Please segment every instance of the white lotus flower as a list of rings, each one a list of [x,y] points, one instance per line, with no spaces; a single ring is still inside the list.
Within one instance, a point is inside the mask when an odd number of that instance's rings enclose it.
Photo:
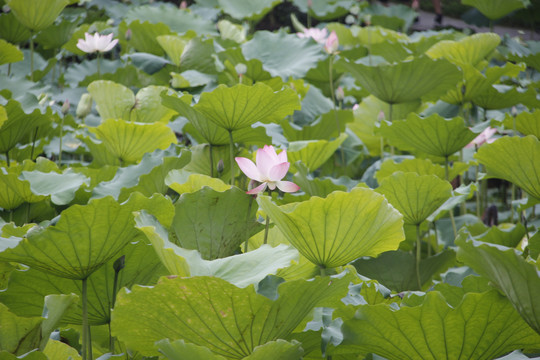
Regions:
[[[90,33],[85,33],[85,39],[79,39],[77,45],[79,49],[87,53],[100,52],[106,52],[111,50],[117,43],[119,39],[112,39],[113,35],[112,33],[107,35],[100,35],[97,31],[94,35],[88,34]]]

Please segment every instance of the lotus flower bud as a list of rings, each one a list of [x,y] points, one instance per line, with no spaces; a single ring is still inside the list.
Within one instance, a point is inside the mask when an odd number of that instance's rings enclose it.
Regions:
[[[384,111],[381,110],[379,113],[378,117],[378,121],[381,122],[384,120],[385,120],[385,115]]]
[[[83,119],[91,113],[92,103],[92,98],[90,94],[86,93],[82,95],[77,107],[76,112],[76,116]]]
[[[335,93],[336,99],[340,102],[344,100],[345,96],[343,88],[340,86],[336,89]]]
[[[125,33],[125,37],[126,41],[130,41],[132,37],[132,30],[129,28],[128,28]]]
[[[116,260],[113,264],[113,268],[117,273],[125,267],[125,255],[122,255],[121,257]]]
[[[247,67],[246,65],[242,63],[238,63],[235,67],[235,70],[239,76],[240,76],[244,75],[247,71]]]
[[[224,170],[224,163],[223,158],[222,160],[221,158],[217,164],[217,170],[218,174],[221,174]]]
[[[187,7],[187,1],[183,0],[185,1],[181,1],[179,8],[182,9],[186,9]]]
[[[61,111],[63,115],[66,115],[69,111],[70,107],[70,103],[69,100],[66,100],[63,104],[61,108]]]

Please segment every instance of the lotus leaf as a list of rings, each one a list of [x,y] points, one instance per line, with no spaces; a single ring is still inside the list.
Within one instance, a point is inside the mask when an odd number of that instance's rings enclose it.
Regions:
[[[52,25],[55,20],[62,11],[68,4],[68,0],[45,0],[41,1],[25,0],[7,0],[6,3],[11,9],[15,16],[21,23],[32,31],[36,32],[44,29]]]
[[[337,138],[331,141],[323,140],[301,141],[290,142],[288,150],[288,158],[290,163],[293,164],[298,161],[300,161],[311,171],[315,171],[327,161],[336,151],[347,138],[347,134],[342,134]],[[291,169],[294,169],[294,165],[291,165]]]
[[[414,225],[418,225],[424,221],[447,200],[452,196],[452,187],[450,183],[441,179],[434,175],[420,175],[410,172],[406,173],[399,171],[383,179],[376,191],[384,195],[389,202],[402,214],[405,224]]]
[[[24,57],[23,54],[17,47],[2,39],[0,39],[0,65],[22,61]]]
[[[450,306],[439,292],[428,292],[420,305],[412,307],[402,307],[397,311],[388,305],[360,305],[354,319],[345,320],[342,328],[344,340],[341,346],[350,346],[358,351],[375,353],[388,359],[419,358],[426,359],[494,359],[514,349],[538,345],[540,338],[519,316],[505,297],[501,296],[496,290],[484,293],[470,293],[464,296],[460,304],[454,308]]]
[[[330,194],[324,199],[316,197],[288,208],[281,208],[271,202],[268,197],[258,196],[259,204],[275,223],[294,247],[313,263],[323,268],[331,268],[344,265],[362,256],[370,256],[375,257],[385,251],[395,250],[404,238],[402,218],[398,211],[388,204],[383,196],[367,188],[357,188],[348,193],[337,191]]]
[[[215,354],[234,359],[240,359],[253,353],[256,347],[287,336],[301,323],[304,318],[314,307],[333,304],[346,294],[349,279],[339,279],[317,278],[311,281],[298,280],[282,283],[278,289],[279,297],[274,301],[255,292],[253,286],[239,288],[221,279],[214,277],[197,277],[187,278],[173,277],[163,279],[152,288],[136,287],[129,293],[121,292],[113,316],[113,333],[128,346],[139,351],[144,355],[157,355],[153,342],[166,338],[172,341],[180,339],[198,346],[205,346]]]
[[[501,41],[499,35],[492,33],[479,33],[464,38],[457,41],[445,40],[439,42],[434,45],[425,53],[433,59],[444,58],[459,66],[468,65],[476,66],[479,62],[483,60],[498,47]]]
[[[483,14],[491,20],[495,20],[500,18],[506,15],[515,10],[520,9],[526,8],[530,4],[530,0],[462,0],[463,4],[475,7]]]
[[[540,162],[537,161],[540,155],[540,141],[534,136],[530,135],[522,138],[518,137],[507,137],[501,138],[491,144],[486,145],[481,147],[475,156],[482,165],[486,166],[488,176],[504,179],[513,183],[522,188],[530,195],[540,200]]]

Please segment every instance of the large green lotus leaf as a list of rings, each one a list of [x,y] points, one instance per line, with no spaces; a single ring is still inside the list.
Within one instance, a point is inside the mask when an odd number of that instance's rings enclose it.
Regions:
[[[19,22],[13,13],[14,12],[9,12],[0,14],[0,37],[5,40],[13,44],[18,44],[23,42],[29,39],[31,34],[29,29]]]
[[[455,65],[444,59],[434,60],[426,56],[420,57],[392,64],[384,64],[372,66],[350,62],[344,59],[337,60],[336,65],[352,74],[364,89],[381,100],[391,104],[402,103],[416,101],[420,99],[435,100],[457,84],[462,78],[461,72]]]
[[[214,39],[210,38],[208,39],[199,37],[195,37],[190,40],[185,47],[181,57],[180,62],[182,65],[182,70],[195,70],[207,74],[218,74],[217,66],[221,66],[216,58],[216,46],[214,43]]]
[[[490,144],[481,147],[475,155],[475,158],[486,167],[488,176],[504,179],[513,183],[525,190],[530,195],[540,200],[540,163],[538,160],[540,156],[540,141],[533,134],[525,137],[503,137]]]
[[[501,40],[499,35],[494,33],[479,33],[464,38],[457,41],[445,40],[439,42],[432,46],[426,53],[430,57],[435,59],[444,58],[455,64],[460,66],[465,65],[476,65],[487,57],[500,44]]]
[[[411,253],[400,251],[392,251],[381,254],[377,259],[358,259],[352,263],[359,274],[375,280],[392,290],[398,292],[413,290],[423,290],[418,288],[418,282],[416,270],[416,257]],[[435,255],[427,258],[420,259],[420,282],[424,289],[427,284],[431,284],[431,280],[456,264],[454,250],[445,250]]]
[[[83,360],[76,349],[63,342],[57,340],[49,339],[45,348],[43,352],[47,357],[49,359],[64,359],[79,360]]]
[[[25,141],[27,137],[34,134],[37,129],[49,129],[52,122],[52,110],[49,106],[44,114],[38,109],[33,110],[31,113],[26,113],[23,109],[21,104],[15,100],[11,99],[4,106],[7,116],[7,121],[3,121],[0,125],[0,153],[4,154],[16,146],[17,143]]]
[[[120,119],[109,119],[97,127],[87,129],[92,133],[100,140],[108,152],[123,163],[134,163],[140,161],[146,153],[150,153],[158,149],[166,149],[172,144],[176,144],[177,140],[173,131],[162,122],[152,123],[140,123],[130,122]]]
[[[390,124],[383,122],[380,129],[381,134],[387,138],[391,144],[392,143],[399,147],[403,144],[408,147],[433,155],[443,157],[449,156],[460,150],[478,135],[473,132],[467,127],[463,118],[457,117],[450,119],[446,119],[435,113],[425,118],[421,117],[415,113],[411,113],[406,120],[395,121]]]
[[[516,10],[525,8],[530,5],[530,0],[462,0],[462,4],[472,6],[479,10],[483,14],[487,17],[492,20],[498,19]]]
[[[273,76],[278,76],[285,80],[291,76],[295,78],[302,78],[311,68],[315,67],[318,61],[324,59],[326,55],[323,53],[321,45],[307,39],[302,39],[297,36],[283,32],[273,33],[266,31],[257,31],[251,40],[242,45],[242,52],[247,60],[257,59],[262,62],[264,70],[268,71]]]
[[[413,172],[419,175],[434,175],[441,179],[446,180],[445,167],[441,165],[432,163],[432,160],[416,158],[413,159],[405,159],[402,161],[397,163],[392,159],[387,159],[381,164],[380,169],[376,172],[375,177],[379,183],[385,178],[393,174],[398,171],[407,172]],[[467,170],[470,166],[466,163],[458,162],[454,162],[452,166],[449,169],[449,179],[453,179]]]
[[[434,175],[421,175],[411,172],[406,173],[399,171],[383,179],[376,191],[384,195],[389,202],[403,215],[404,224],[418,225],[425,220],[447,200],[452,196],[452,185],[447,181],[441,179]]]
[[[381,147],[381,136],[376,133],[376,124],[380,114],[389,114],[389,105],[371,95],[362,100],[358,108],[354,112],[354,122],[347,124],[347,127],[357,135],[368,149],[370,154],[375,156],[380,155]],[[403,119],[411,112],[418,111],[421,102],[412,102],[410,103],[396,104],[392,106],[392,117],[395,119]]]
[[[464,226],[470,234],[473,240],[475,240],[504,246],[514,248],[521,242],[526,233],[524,225],[519,223],[515,224],[503,223],[496,226],[487,226],[483,223],[477,223]]]
[[[150,245],[144,241],[144,235],[140,234],[137,241],[128,244],[115,256],[88,278],[88,299],[89,303],[88,314],[89,322],[93,325],[99,325],[108,323],[110,319],[110,310],[112,306],[114,274],[113,264],[121,256],[125,256],[125,266],[119,273],[117,291],[123,287],[131,288],[134,284],[145,285],[153,285],[159,277],[168,273]],[[59,277],[34,269],[30,269],[23,271],[14,271],[9,280],[8,289],[0,293],[0,301],[10,307],[11,311],[20,316],[41,316],[43,309],[44,298],[50,294],[76,294],[81,296],[81,281]],[[80,302],[68,311],[62,319],[62,323],[77,324],[82,324],[82,303]]]
[[[10,7],[16,18],[24,25],[31,30],[35,32],[42,30],[52,25],[55,20],[65,7],[69,4],[68,0],[45,0],[41,1],[25,0],[6,0],[6,4]]]
[[[142,89],[135,96],[129,88],[111,81],[105,80],[99,80],[91,83],[88,87],[89,92],[95,102],[98,111],[103,120],[114,119],[122,119],[130,121],[149,123],[160,122],[158,121],[167,122],[175,113],[173,110],[161,105],[161,101],[160,94],[164,91],[170,90],[166,87],[160,86],[149,86]]]
[[[17,47],[2,39],[0,39],[0,65],[22,61],[24,57],[22,52]]]
[[[125,20],[129,23],[136,20],[143,22],[147,21],[154,24],[163,23],[169,27],[173,32],[182,34],[192,30],[198,34],[215,35],[217,34],[216,28],[212,22],[190,11],[183,10],[172,4],[161,4],[160,6],[142,5],[144,6],[131,7],[125,16]]]
[[[231,189],[231,185],[227,184],[220,179],[201,174],[194,173],[183,170],[173,170],[167,174],[165,181],[166,185],[175,191],[179,194],[196,192],[206,186],[211,188],[216,191],[221,192]]]
[[[217,25],[221,38],[225,40],[231,40],[239,44],[244,43],[246,40],[247,30],[247,26],[245,27],[239,24],[236,24],[228,20],[224,19],[218,21]]]
[[[344,265],[362,256],[370,256],[375,257],[383,252],[396,249],[404,238],[402,216],[386,200],[383,196],[368,188],[355,188],[349,193],[336,191],[324,198],[314,197],[309,200],[297,204],[293,207],[281,208],[276,205],[267,197],[258,197],[259,204],[275,223],[290,242],[299,252],[313,263],[324,268],[331,268]]]
[[[7,174],[0,174],[0,207],[6,210],[12,210],[24,203],[35,203],[46,199],[46,196],[34,194],[31,189],[29,181],[19,179],[19,174],[15,173],[9,173]]]
[[[246,253],[213,260],[204,260],[198,251],[184,249],[169,241],[169,234],[156,220],[142,210],[136,217],[136,227],[146,235],[154,247],[155,251],[170,274],[186,277],[193,276],[214,276],[225,280],[239,287],[244,287],[257,284],[269,274],[274,274],[280,269],[289,267],[292,261],[298,259],[298,252],[287,245],[279,245],[275,247],[268,245],[262,245],[258,248]]]
[[[523,112],[514,117],[509,114],[506,115],[504,122],[505,127],[509,129],[513,129],[514,128],[524,135],[533,135],[540,139],[540,109],[538,109],[533,112]],[[513,124],[515,119],[515,125]]]
[[[476,105],[484,109],[490,110],[493,109],[502,109],[521,104],[525,105],[529,108],[535,108],[539,106],[540,102],[536,96],[536,91],[532,88],[525,88],[527,89],[506,85],[500,85],[496,84],[488,88],[485,92],[477,94],[470,99]]]
[[[501,296],[496,290],[484,293],[470,293],[464,296],[462,301],[457,307],[451,307],[439,292],[428,292],[422,304],[412,307],[403,307],[397,310],[386,304],[359,306],[354,319],[345,320],[342,328],[344,339],[340,346],[348,347],[364,352],[372,352],[389,360],[398,359],[494,359],[512,350],[537,346],[540,338],[519,316],[505,297]]]
[[[325,114],[324,114],[313,123],[300,129],[290,123],[288,119],[282,119],[281,124],[285,137],[290,141],[315,140],[330,140],[345,131],[346,124],[352,122],[354,119],[352,111],[348,110],[332,110]]]
[[[120,204],[111,197],[92,200],[85,206],[75,205],[63,211],[56,225],[52,225],[45,228],[38,228],[28,233],[25,238],[8,238],[1,246],[0,259],[6,261],[19,262],[54,275],[71,279],[81,280],[86,278],[112,258],[127,244],[135,238],[138,234],[133,226],[134,222],[132,212],[141,208],[158,204],[163,207],[171,202],[163,197],[154,197],[150,200],[139,196],[131,196],[128,202]]]
[[[253,286],[239,288],[221,279],[214,277],[164,278],[152,288],[134,287],[130,293],[120,292],[114,312],[112,326],[114,334],[130,348],[140,351],[144,355],[158,355],[153,345],[157,341],[168,337],[172,341],[180,339],[193,344],[207,347],[215,354],[234,359],[240,359],[251,354],[256,347],[287,336],[298,326],[314,307],[333,304],[346,294],[349,282],[347,278],[338,279],[320,278],[309,281],[298,280],[282,283],[278,288],[278,298],[274,301],[255,292]]]
[[[257,122],[270,123],[278,121],[287,116],[292,115],[293,112],[300,109],[300,102],[297,93],[291,89],[285,89],[275,93],[271,87],[261,83],[257,83],[252,86],[248,86],[241,84],[232,87],[220,86],[210,93],[205,92],[201,96],[199,102],[193,107],[217,125],[230,131],[237,130],[248,127]]]
[[[199,190],[191,193],[183,193],[175,204],[175,214],[172,227],[179,245],[184,248],[198,250],[203,258],[207,260],[226,257],[234,254],[241,243],[245,242],[250,237],[261,230],[261,226],[256,220],[257,206],[251,206],[252,198],[243,191],[235,187],[222,191],[217,191],[207,186]]]
[[[507,54],[507,58],[512,61],[520,62],[524,62],[528,66],[537,70],[540,71],[540,44],[536,41],[527,41],[527,47],[521,46],[521,41],[518,46],[518,50],[513,50],[511,49],[509,54]],[[16,43],[16,41],[11,41],[12,43]]]
[[[53,172],[46,173],[39,171],[22,171],[20,178],[21,180],[29,182],[32,193],[43,196],[50,196],[51,202],[57,205],[67,205],[74,199],[76,191],[84,184],[89,185],[89,179],[82,174],[73,172],[71,169],[68,169],[61,174]]]
[[[187,39],[181,37],[176,35],[161,35],[156,38],[159,44],[165,51],[169,58],[175,66],[180,66],[182,54],[187,43]]]
[[[339,137],[331,141],[325,140],[297,141],[289,143],[289,147],[287,153],[289,162],[291,163],[291,171],[295,171],[294,162],[301,161],[310,171],[314,171],[324,164],[336,151],[347,138],[346,134],[342,132]]]
[[[128,24],[124,21],[119,25],[119,29],[124,35],[128,28],[131,30],[131,39],[128,41],[124,41],[120,36],[120,42],[123,48],[127,46],[135,49],[140,52],[153,54],[159,56],[163,56],[164,54],[163,48],[159,44],[156,38],[162,35],[170,35],[174,34],[166,24],[162,23],[152,23],[147,21],[143,22],[135,20]]]
[[[278,4],[282,2],[282,0],[253,0],[248,2],[242,3],[232,0],[217,0],[219,6],[225,13],[238,20],[248,20],[257,21],[261,19]]]
[[[310,3],[302,0],[292,0],[293,4],[297,7],[304,13],[308,13],[312,16],[319,20],[329,20],[336,19],[340,17],[345,16],[349,11],[349,9],[356,3],[352,0],[315,0]]]
[[[113,179],[106,180],[99,183],[93,190],[92,198],[99,198],[107,196],[112,196],[119,201],[123,201],[129,197],[131,193],[137,191],[144,195],[149,197],[156,193],[166,194],[168,187],[165,183],[165,179],[170,170],[181,168],[189,163],[192,154],[188,151],[183,151],[179,154],[168,149],[164,151],[158,150],[150,154],[146,154],[139,164],[133,165],[118,169]]]
[[[70,40],[74,31],[78,24],[71,19],[65,19],[58,24],[49,27],[45,30],[39,32],[34,41],[39,44],[45,49],[59,49],[66,43]]]
[[[20,355],[38,347],[40,341],[39,336],[41,328],[41,325],[44,319],[40,317],[35,317],[27,318],[19,317],[11,312],[6,305],[0,303],[0,322],[2,325],[0,328],[0,351],[6,351],[13,354]]]
[[[535,262],[527,262],[519,251],[515,249],[474,240],[469,240],[469,233],[465,231],[458,236],[456,243],[459,247],[457,252],[459,260],[464,262],[481,275],[489,279],[509,300],[527,323],[540,334],[540,304],[537,300],[540,295],[540,270]]]

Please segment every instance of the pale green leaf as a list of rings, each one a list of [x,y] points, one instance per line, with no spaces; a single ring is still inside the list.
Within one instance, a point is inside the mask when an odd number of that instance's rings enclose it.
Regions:
[[[40,339],[39,337],[42,323],[44,319],[40,317],[35,317],[27,318],[19,317],[12,313],[4,304],[0,303],[0,351],[6,351],[13,354],[20,355],[38,347]]]
[[[325,268],[331,268],[344,265],[362,256],[370,256],[375,257],[384,251],[395,250],[404,238],[402,216],[387,202],[383,196],[367,188],[355,188],[349,193],[336,191],[324,198],[314,197],[307,201],[296,204],[292,207],[281,208],[272,203],[269,197],[261,196],[257,197],[259,204],[295,248],[313,263]]]
[[[83,358],[79,354],[77,350],[71,347],[65,343],[57,340],[49,339],[45,348],[42,352],[50,359],[65,359],[80,360]]]
[[[540,337],[519,316],[505,297],[501,296],[496,290],[485,293],[470,293],[465,295],[461,303],[455,308],[449,306],[439,292],[428,292],[422,304],[412,307],[402,307],[398,310],[384,304],[359,306],[354,319],[345,320],[343,327],[344,341],[340,346],[347,347],[363,352],[372,352],[389,360],[398,359],[494,359],[513,350],[539,345]]]
[[[233,0],[217,0],[219,6],[225,13],[238,20],[248,20],[257,21],[263,18],[274,7],[284,0],[252,0],[248,2],[240,2]]]
[[[518,137],[503,137],[492,143],[481,147],[475,155],[475,158],[486,167],[488,176],[504,179],[513,183],[522,188],[530,195],[540,200],[540,163],[538,160],[540,157],[540,141],[534,136],[530,135],[522,138]]]
[[[169,58],[176,66],[180,66],[182,54],[187,43],[186,39],[179,36],[173,35],[161,35],[156,38],[159,44],[165,51]]]
[[[507,15],[513,11],[525,8],[530,5],[530,0],[462,0],[463,4],[475,7],[483,14],[491,20],[495,20]]]
[[[464,38],[457,41],[445,40],[439,42],[432,46],[426,53],[430,57],[435,59],[444,58],[455,64],[460,66],[465,65],[476,65],[483,60],[500,44],[501,40],[498,34],[492,33],[479,33]]]
[[[17,47],[2,39],[0,39],[0,65],[22,61],[24,57],[22,52]]]
[[[6,3],[19,21],[29,29],[35,32],[42,30],[52,25],[55,20],[62,11],[69,3],[67,0],[45,0],[41,1],[27,0],[7,0]]]
[[[291,171],[295,171],[294,163],[300,161],[311,171],[315,171],[325,163],[336,151],[346,139],[347,135],[343,132],[339,137],[330,141],[326,140],[296,141],[289,143],[288,152],[287,150],[288,159],[291,164]]]
[[[57,205],[67,205],[74,199],[76,191],[84,184],[89,186],[89,179],[82,174],[73,172],[71,169],[68,169],[61,174],[53,172],[46,173],[38,171],[23,171],[19,177],[19,179],[29,182],[32,193],[43,196],[50,196],[51,202]]]
[[[172,341],[180,339],[199,346],[205,346],[215,354],[234,359],[240,359],[253,353],[256,347],[287,336],[294,330],[314,307],[333,303],[346,294],[349,279],[317,278],[311,281],[291,281],[281,284],[278,289],[279,297],[274,301],[255,292],[253,286],[239,288],[221,279],[214,277],[177,278],[161,278],[160,282],[152,288],[134,287],[130,293],[120,292],[113,316],[113,334],[131,348],[139,351],[144,355],[157,355],[154,345],[155,341],[168,338]]]
[[[223,192],[231,188],[231,185],[226,184],[220,179],[200,174],[188,172],[184,170],[172,170],[167,176],[164,183],[179,194],[195,192],[202,189],[205,186],[209,187],[219,192]]]
[[[426,159],[415,158],[413,159],[405,159],[402,161],[397,163],[392,159],[388,159],[383,162],[375,175],[376,179],[380,182],[385,178],[393,174],[398,171],[407,172],[413,172],[419,175],[435,175],[441,179],[446,180],[445,167],[442,165],[432,163],[432,160]],[[468,164],[460,162],[453,162],[452,166],[449,169],[449,179],[453,179],[464,172],[469,168]]]
[[[383,179],[376,191],[384,195],[389,202],[403,215],[404,224],[416,225],[420,224],[447,200],[452,196],[452,187],[450,183],[441,179],[434,175],[420,175],[410,172],[406,173],[399,171]]]

